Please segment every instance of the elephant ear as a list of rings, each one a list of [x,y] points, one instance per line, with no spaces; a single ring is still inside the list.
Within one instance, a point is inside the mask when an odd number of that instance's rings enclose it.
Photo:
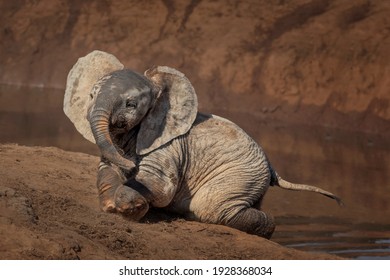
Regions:
[[[190,82],[184,74],[172,68],[164,66],[157,66],[146,71],[145,76],[149,78],[160,90],[154,106],[151,109],[141,124],[137,140],[137,154],[142,155],[146,154],[156,149],[177,137],[186,134],[190,129],[196,117],[198,105],[196,93]]]
[[[83,135],[83,137],[95,144],[95,140],[91,131],[90,124],[87,119],[87,114],[89,109],[92,104],[101,85],[104,81],[96,82],[102,77],[114,71],[123,69],[124,67],[114,55],[101,51],[96,50],[83,57],[79,58],[77,62],[69,72],[67,79],[63,108],[64,112],[72,122],[79,133]]]

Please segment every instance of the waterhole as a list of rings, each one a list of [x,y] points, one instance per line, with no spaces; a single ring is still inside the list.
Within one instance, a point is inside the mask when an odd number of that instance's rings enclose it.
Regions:
[[[290,181],[320,186],[340,196],[346,205],[340,208],[334,201],[316,194],[282,190],[272,187],[264,199],[263,208],[275,217],[277,227],[272,240],[285,246],[311,252],[325,252],[348,258],[359,259],[390,259],[390,139],[380,135],[346,131],[323,127],[313,120],[313,126],[301,126],[270,122],[254,117],[257,112],[234,113],[224,112],[223,117],[231,119],[247,131],[265,150],[273,166],[282,177]],[[16,143],[24,145],[55,146],[65,150],[82,152],[98,155],[97,147],[81,137],[63,113],[62,106],[64,90],[54,89],[20,88],[0,85],[0,143]],[[200,106],[207,107],[209,113],[215,112],[200,101]]]

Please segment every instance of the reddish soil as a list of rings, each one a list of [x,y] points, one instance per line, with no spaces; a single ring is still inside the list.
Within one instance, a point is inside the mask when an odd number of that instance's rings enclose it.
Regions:
[[[333,255],[308,253],[284,247],[276,243],[223,226],[187,221],[155,209],[140,223],[130,222],[118,215],[104,213],[99,210],[95,186],[97,157],[80,153],[66,152],[56,148],[29,147],[14,145],[0,145],[0,259],[338,259]]]

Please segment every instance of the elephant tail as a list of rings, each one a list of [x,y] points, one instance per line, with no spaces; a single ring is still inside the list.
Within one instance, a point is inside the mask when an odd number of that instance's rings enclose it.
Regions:
[[[271,186],[275,185],[283,189],[297,191],[307,191],[319,193],[330,198],[334,199],[340,206],[344,205],[343,201],[337,196],[332,193],[329,192],[318,187],[312,186],[311,185],[299,184],[292,183],[285,180],[278,175],[278,173],[271,168]]]

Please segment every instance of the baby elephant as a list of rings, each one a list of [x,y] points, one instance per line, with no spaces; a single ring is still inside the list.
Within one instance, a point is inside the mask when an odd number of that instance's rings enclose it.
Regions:
[[[142,75],[130,70],[121,69],[108,72],[99,79],[92,77],[90,81],[91,92],[81,92],[79,86],[82,79],[88,79],[88,67],[100,67],[107,62],[100,62],[94,66],[96,51],[78,61],[68,76],[66,96],[76,102],[65,102],[64,107],[77,106],[77,97],[82,96],[84,113],[69,117],[76,122],[88,122],[94,139],[101,152],[102,156],[99,167],[97,184],[101,208],[109,212],[118,212],[133,220],[139,220],[145,215],[150,207],[164,208],[202,222],[226,225],[253,234],[267,238],[271,237],[275,227],[273,218],[260,209],[261,202],[269,186],[274,185],[289,189],[314,191],[340,201],[338,197],[317,187],[293,184],[282,179],[272,167],[263,150],[240,128],[229,120],[213,115],[202,114],[197,111],[197,96],[189,80],[177,70],[167,67],[155,67],[147,71]],[[85,124],[86,129],[80,131],[87,137],[91,134]]]

